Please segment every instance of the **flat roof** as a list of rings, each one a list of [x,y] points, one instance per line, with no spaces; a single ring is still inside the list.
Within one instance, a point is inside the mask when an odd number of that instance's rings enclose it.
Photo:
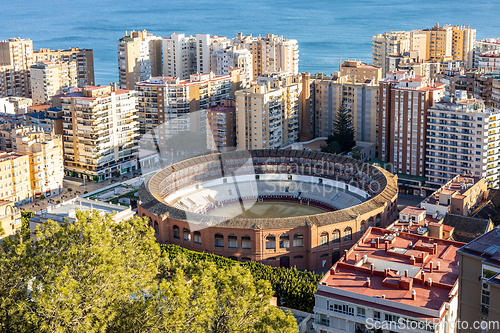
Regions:
[[[392,233],[385,229],[370,227],[365,234],[347,253],[347,260],[343,257],[327,272],[320,282],[320,286],[332,287],[332,294],[337,294],[336,289],[360,295],[363,301],[368,297],[373,297],[374,307],[378,308],[377,301],[383,294],[386,300],[394,303],[392,311],[397,313],[402,311],[397,306],[401,304],[438,311],[450,300],[450,294],[457,284],[459,271],[457,250],[465,244],[462,243],[406,233]],[[415,314],[414,317],[425,319],[430,317],[424,314]],[[416,299],[412,299],[412,290],[416,291]],[[357,303],[357,296],[353,295],[353,302]],[[427,282],[430,277],[433,283],[429,286]],[[370,278],[370,286],[367,285],[367,278]],[[432,261],[433,269],[431,274],[430,267]],[[373,275],[371,271],[372,263],[374,268]],[[379,242],[378,249],[376,245],[377,238]],[[424,276],[425,285],[421,283]],[[357,262],[355,254],[359,254]],[[414,257],[415,263],[411,263]],[[436,268],[438,261],[440,266]],[[404,275],[408,270],[408,276]]]
[[[486,263],[500,267],[500,228],[497,227],[487,233],[480,236],[464,246],[459,250],[459,253],[463,253],[481,258]]]

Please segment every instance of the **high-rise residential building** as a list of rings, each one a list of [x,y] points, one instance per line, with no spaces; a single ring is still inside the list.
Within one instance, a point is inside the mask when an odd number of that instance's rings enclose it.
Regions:
[[[492,80],[492,96],[491,98],[492,102],[491,104],[494,109],[499,110],[500,110],[500,77]]]
[[[162,72],[162,49],[161,45],[162,41],[161,37],[155,36],[145,30],[141,31],[131,31],[130,34],[126,33],[118,42],[118,57],[119,79],[120,88],[125,89],[133,90],[135,83],[149,79],[152,76],[159,76]]]
[[[278,36],[271,34],[267,34],[266,37],[252,37],[252,35],[244,36],[239,32],[237,37],[231,40],[232,44],[239,49],[247,49],[251,52],[253,60],[253,77],[256,78],[260,75],[273,72],[283,72],[298,73],[298,67],[299,53],[297,40],[293,39],[284,39],[283,36]]]
[[[500,165],[497,161],[499,157],[500,137],[500,109],[496,112],[485,107],[484,101],[467,97],[466,91],[457,91],[453,100],[436,102],[432,107],[427,110],[426,171],[426,185],[436,188],[440,187],[458,174],[467,174],[477,177],[485,177],[489,188],[498,188],[500,172]]]
[[[232,100],[224,100],[222,105],[212,106],[207,109],[207,148],[211,150],[224,152],[234,150],[236,149],[236,111],[235,102]]]
[[[28,98],[18,97],[6,97],[4,98],[0,98],[0,114],[19,115],[25,114],[29,112],[28,108],[32,106],[32,99]]]
[[[488,332],[496,332],[500,331],[500,248],[499,244],[500,234],[500,228],[496,228],[467,244],[457,251],[459,258],[459,285],[458,296],[459,304],[458,315],[461,321],[475,324],[482,329],[480,330],[475,329],[469,325],[469,327],[461,327],[457,333]]]
[[[45,61],[63,62],[67,63],[71,62],[75,62],[77,67],[78,85],[80,87],[87,85],[95,85],[94,69],[93,50],[91,49],[82,49],[75,47],[64,50],[51,50],[47,48],[43,48],[33,52],[33,64]]]
[[[239,68],[244,70],[248,74],[248,78],[251,82],[253,78],[253,59],[252,55],[250,51],[246,49],[238,50],[234,46],[230,46],[224,49],[220,49],[212,53],[212,60],[211,69],[215,74],[220,75],[228,75],[232,68]]]
[[[11,201],[0,200],[0,242],[4,238],[15,234],[21,231],[22,223],[21,214],[21,210],[15,207]],[[3,233],[1,232],[3,228]]]
[[[417,176],[425,176],[426,142],[426,129],[428,109],[433,106],[435,102],[441,100],[444,95],[444,83],[435,83],[422,76],[417,76],[410,72],[397,71],[387,73],[386,78],[380,82],[378,121],[378,158],[391,164],[391,172]]]
[[[30,174],[29,155],[24,153],[12,152],[0,152],[0,200],[14,202],[16,206],[30,202],[31,198],[31,185]]]
[[[52,96],[69,91],[70,88],[77,87],[78,85],[77,67],[75,62],[61,62],[45,61],[32,66],[31,67],[31,83],[32,99],[35,104],[41,104],[50,102],[51,95]]]
[[[33,197],[39,197],[42,195],[46,197],[57,195],[61,193],[63,188],[64,169],[62,137],[51,132],[46,132],[39,128],[27,127],[17,129],[13,141],[13,149],[17,152],[29,154],[29,158],[31,181],[31,189]]]
[[[491,72],[500,73],[500,51],[495,51],[497,52],[488,52],[480,54],[477,58],[478,62],[478,68],[479,70],[483,70],[487,72]]]
[[[14,96],[31,98],[30,81],[29,73],[31,64],[34,64],[33,59],[33,50],[32,41],[28,39],[12,38],[8,40],[0,41],[0,66],[10,66],[10,68],[3,68],[0,72],[8,73],[11,75],[4,74],[4,80],[9,79],[9,82],[3,84],[4,90],[0,92],[0,97]]]
[[[313,101],[314,119],[314,135],[317,137],[325,137],[332,134],[337,111],[340,106],[346,107],[351,113],[354,126],[356,132],[355,137],[356,141],[377,143],[377,127],[378,121],[377,116],[379,87],[375,78],[368,78],[358,81],[349,75],[338,76],[338,71],[334,77],[310,77],[311,85],[311,100]]]
[[[495,53],[500,53],[500,38],[495,39],[493,38],[487,38],[487,39],[475,41],[474,48],[474,63],[473,68],[478,68],[479,64],[479,57],[481,54],[490,52]]]
[[[227,99],[234,98],[234,92],[238,89],[248,87],[247,73],[240,69],[232,69],[229,75],[223,75],[219,76],[212,73],[206,74],[193,74],[186,80],[176,77],[153,77],[148,80],[136,83],[135,88],[138,100],[137,108],[139,117],[140,133],[145,134],[154,130],[160,141],[165,139],[182,131],[206,132],[206,113],[202,112],[210,106],[216,105]]]
[[[258,77],[257,85],[246,89],[236,91],[236,125],[237,147],[240,150],[257,149],[280,148],[298,141],[299,131],[299,115],[301,110],[302,92],[303,88],[302,75],[282,72],[277,73],[269,73]]]
[[[392,32],[379,34],[372,38],[372,65],[382,68],[382,76],[385,77],[386,73],[389,71],[386,66],[386,59],[388,55],[401,54],[405,52],[410,50],[410,32],[406,31],[390,31]]]
[[[453,325],[460,319],[458,315],[458,279],[460,272],[464,270],[462,264],[458,265],[457,251],[462,247],[463,243],[402,232],[395,232],[385,229],[370,227],[358,242],[346,252],[321,279],[316,292],[314,309],[315,317],[314,327],[317,332],[390,332],[398,333],[417,332],[451,333]]]
[[[196,36],[187,36],[180,34],[173,33],[170,37],[167,37],[162,40],[163,64],[163,75],[167,77],[177,77],[183,80],[189,79],[191,74],[198,74],[209,73],[212,69],[211,61],[213,52],[223,49],[230,45],[230,41],[226,37],[214,36],[207,34],[196,34]]]
[[[109,86],[90,86],[74,89],[69,93],[61,95],[57,95],[52,98],[53,107],[61,107],[64,113],[63,134],[65,174],[69,176],[82,178],[86,180],[99,181],[110,178],[114,173],[122,173],[137,170],[137,160],[138,154],[137,141],[139,126],[137,113],[135,91],[116,89],[116,84]]]
[[[371,65],[362,62],[357,60],[347,60],[340,66],[340,70],[339,72],[340,76],[348,76],[351,81],[355,83],[356,82],[364,83],[368,81],[373,82],[378,85],[378,83],[382,78],[382,72],[381,68]]]

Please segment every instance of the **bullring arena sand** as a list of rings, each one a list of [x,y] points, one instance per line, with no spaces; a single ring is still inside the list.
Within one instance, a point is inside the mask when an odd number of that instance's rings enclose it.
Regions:
[[[243,210],[240,203],[231,204],[217,209],[208,213],[207,215],[214,216],[246,218],[278,218],[311,215],[325,213],[323,209],[298,203],[275,201],[270,201],[264,202],[258,201],[260,202],[246,202],[243,204],[244,208]]]

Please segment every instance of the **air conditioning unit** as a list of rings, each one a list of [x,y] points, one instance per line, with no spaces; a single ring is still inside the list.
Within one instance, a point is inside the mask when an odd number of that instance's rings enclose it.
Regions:
[[[482,289],[488,291],[490,290],[490,285],[487,283],[483,283],[482,285]]]

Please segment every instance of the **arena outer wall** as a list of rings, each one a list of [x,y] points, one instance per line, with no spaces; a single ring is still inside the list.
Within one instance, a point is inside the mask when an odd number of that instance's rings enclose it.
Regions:
[[[330,267],[354,244],[370,226],[387,227],[397,218],[397,176],[377,167],[343,156],[310,151],[290,150],[253,150],[211,154],[192,158],[175,164],[163,169],[145,181],[139,190],[140,201],[138,209],[139,216],[148,217],[157,237],[158,242],[165,244],[176,244],[191,250],[211,253],[240,261],[252,260],[276,267],[292,267],[317,271]],[[241,161],[247,159],[252,161],[255,174],[263,174],[274,168],[279,168],[289,174],[312,175],[344,182],[358,188],[367,186],[368,182],[377,185],[370,188],[373,193],[365,202],[345,209],[313,215],[299,217],[259,219],[223,218],[187,212],[168,205],[163,200],[166,186],[175,190],[200,181],[200,177],[208,179],[229,176],[229,170],[234,175],[235,166],[228,166],[228,160]],[[286,240],[288,234],[289,248],[280,248],[280,239]],[[218,175],[210,177],[210,171],[218,169]],[[356,180],[359,175],[366,178],[366,182]],[[266,248],[271,246],[274,235],[274,248]],[[232,242],[233,247],[229,247],[229,236]],[[243,238],[247,247],[243,249]]]

